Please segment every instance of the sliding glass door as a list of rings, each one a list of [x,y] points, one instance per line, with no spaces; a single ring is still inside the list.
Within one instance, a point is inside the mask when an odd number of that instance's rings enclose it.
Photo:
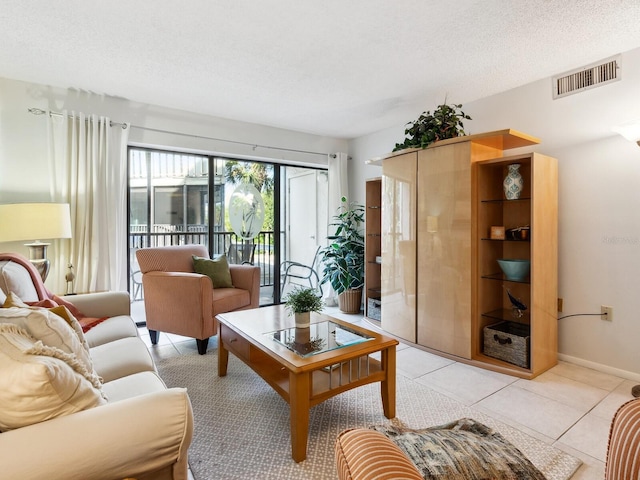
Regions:
[[[134,301],[142,299],[144,294],[140,284],[140,275],[135,256],[135,250],[145,247],[196,243],[206,245],[212,256],[226,254],[230,263],[259,265],[261,269],[261,290],[260,305],[278,303],[292,283],[318,285],[318,272],[311,274],[303,267],[317,267],[314,262],[318,247],[326,237],[327,173],[323,170],[225,158],[137,148],[129,148],[129,213],[129,256],[131,276],[130,289]]]

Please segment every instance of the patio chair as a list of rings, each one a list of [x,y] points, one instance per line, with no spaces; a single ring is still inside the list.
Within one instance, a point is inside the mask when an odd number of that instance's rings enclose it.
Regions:
[[[142,273],[139,269],[131,273],[132,289],[131,295],[133,301],[143,300],[142,276]]]
[[[283,294],[287,283],[306,286],[307,283],[310,288],[316,288],[322,296],[322,289],[319,276],[316,270],[315,271],[319,251],[321,247],[317,246],[314,256],[310,265],[306,265],[298,262],[289,260],[282,262],[280,266],[281,284],[281,294]]]
[[[255,243],[231,243],[227,251],[227,259],[230,264],[245,264],[254,265],[254,257],[255,253],[256,245]]]

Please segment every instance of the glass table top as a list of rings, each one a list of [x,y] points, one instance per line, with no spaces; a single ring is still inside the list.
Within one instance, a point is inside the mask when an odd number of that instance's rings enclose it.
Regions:
[[[372,340],[373,338],[349,328],[331,321],[325,321],[317,323],[311,324],[309,328],[296,328],[294,327],[266,333],[264,334],[304,358],[305,357]]]

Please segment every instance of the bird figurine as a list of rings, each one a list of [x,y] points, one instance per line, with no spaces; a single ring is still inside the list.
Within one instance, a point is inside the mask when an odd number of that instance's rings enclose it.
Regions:
[[[525,310],[527,310],[527,306],[510,292],[509,289],[505,289],[512,305],[512,310],[514,317],[519,318],[523,316]]]
[[[66,275],[65,276],[66,284],[66,288],[65,295],[74,295],[74,285],[75,275],[73,271],[73,266],[70,262],[68,265],[68,271]]]

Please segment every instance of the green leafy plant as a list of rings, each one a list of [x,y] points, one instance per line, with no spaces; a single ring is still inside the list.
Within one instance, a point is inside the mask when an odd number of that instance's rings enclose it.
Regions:
[[[432,143],[436,141],[465,135],[463,121],[461,120],[471,120],[471,117],[463,112],[461,104],[451,104],[453,105],[442,104],[437,107],[432,114],[428,111],[423,113],[416,121],[408,123],[405,132],[406,137],[403,143],[397,143],[393,151],[409,148],[425,148]]]
[[[317,290],[313,288],[308,288],[297,286],[285,297],[285,307],[291,314],[309,312],[320,312],[324,307],[324,303],[321,297],[317,294]]]
[[[328,246],[320,251],[320,257],[323,263],[323,277],[320,284],[329,282],[338,295],[348,290],[361,288],[364,284],[364,238],[361,226],[364,221],[364,206],[353,203],[347,203],[347,198],[341,197],[342,204],[338,210],[338,214],[333,217],[335,221],[329,226],[335,226],[336,230],[334,235],[328,237],[331,242]]]

